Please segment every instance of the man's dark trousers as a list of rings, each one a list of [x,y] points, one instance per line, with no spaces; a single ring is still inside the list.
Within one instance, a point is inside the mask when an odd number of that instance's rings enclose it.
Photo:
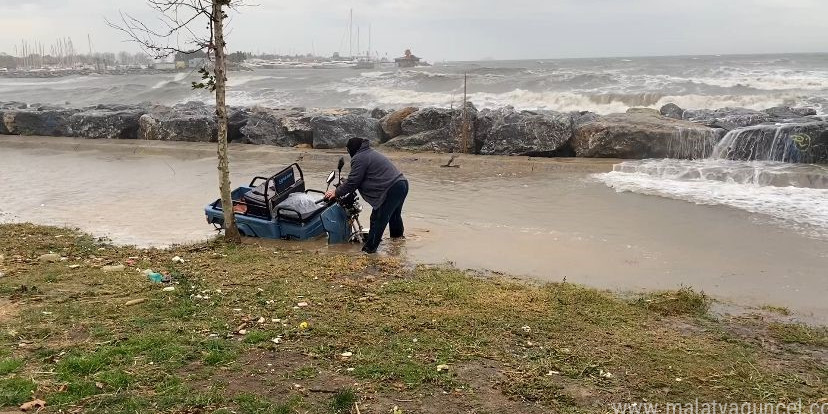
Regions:
[[[370,227],[369,232],[362,250],[369,253],[375,252],[380,244],[383,233],[388,225],[390,228],[390,234],[392,238],[402,237],[404,233],[404,227],[401,215],[404,202],[408,193],[408,183],[405,179],[395,183],[390,187],[382,204],[377,208],[372,210],[370,221]]]

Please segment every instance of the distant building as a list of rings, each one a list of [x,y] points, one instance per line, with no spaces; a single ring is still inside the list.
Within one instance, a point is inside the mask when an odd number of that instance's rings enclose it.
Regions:
[[[403,68],[407,68],[412,67],[419,66],[421,58],[417,57],[418,56],[413,55],[410,49],[406,49],[403,57],[395,58],[395,62],[398,67]]]
[[[207,66],[207,60],[204,58],[193,58],[188,61],[188,67],[190,68],[199,69],[203,68]]]
[[[154,69],[159,70],[174,70],[176,69],[176,65],[175,63],[165,62],[158,62],[153,65]]]

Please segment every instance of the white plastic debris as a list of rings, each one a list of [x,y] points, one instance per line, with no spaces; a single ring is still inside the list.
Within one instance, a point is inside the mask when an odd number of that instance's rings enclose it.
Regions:
[[[445,364],[440,364],[439,366],[438,364],[436,368],[438,372],[445,371],[449,370],[449,365]]]
[[[104,266],[101,268],[103,272],[120,272],[125,270],[125,266],[120,264],[118,265],[114,265]]]
[[[44,254],[38,257],[39,262],[56,262],[60,260],[61,256],[57,254],[51,253],[47,254]]]
[[[340,354],[341,357],[346,358],[350,358],[353,354],[352,352],[344,352]]]
[[[308,303],[306,302],[299,302],[298,304],[297,302],[297,307],[307,307],[308,305]]]
[[[175,291],[175,287],[173,286],[163,287],[162,291],[167,292],[171,292]]]
[[[522,327],[522,330],[527,333],[530,333],[531,331],[531,327],[527,325],[526,325]]]
[[[172,261],[175,263],[184,263],[185,261],[181,257],[177,256],[176,256],[172,258]]]

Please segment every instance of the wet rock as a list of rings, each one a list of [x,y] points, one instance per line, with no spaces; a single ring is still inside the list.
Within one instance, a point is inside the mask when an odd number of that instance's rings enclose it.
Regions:
[[[401,129],[402,135],[410,136],[425,132],[430,132],[442,129],[448,127],[452,120],[456,115],[456,111],[444,108],[423,108],[404,118],[401,124]]]
[[[763,125],[741,128],[728,132],[715,148],[714,157],[735,160],[756,160],[807,163],[828,163],[828,121],[819,121],[798,123]]]
[[[247,124],[249,120],[250,109],[246,108],[234,108],[228,108],[228,142],[243,142],[244,136],[242,130]]]
[[[5,115],[6,109],[0,108],[0,135],[8,135],[12,133],[9,130],[6,126],[5,119]],[[12,119],[11,117],[12,121],[13,123],[13,117]]]
[[[139,135],[140,139],[170,141],[209,142],[216,142],[218,129],[215,114],[213,108],[199,102],[190,102],[185,104],[177,105],[172,108],[160,106],[153,107],[149,113],[142,115],[139,119]]]
[[[138,136],[139,124],[139,120],[145,111],[139,108],[134,108],[125,107],[116,109],[102,108],[96,108],[73,114],[69,118],[69,128],[71,136],[89,138],[116,139],[136,139]]]
[[[6,113],[9,113],[8,119],[13,129],[14,114],[17,110],[26,109],[28,104],[16,102],[2,102],[0,105],[0,134],[4,135],[13,134],[6,125]]]
[[[351,114],[341,116],[335,115],[327,115],[315,116],[310,119],[313,133],[313,148],[329,149],[332,148],[344,148],[348,140],[355,137],[369,140],[373,143],[381,143],[382,131],[379,120],[361,115]]]
[[[592,112],[586,111],[575,111],[569,113],[573,123],[573,128],[577,128],[581,125],[597,120],[601,118],[598,114]]]
[[[390,111],[384,109],[378,108],[374,108],[369,112],[369,116],[372,118],[377,119],[381,119],[388,115]]]
[[[803,118],[809,116],[817,115],[817,111],[812,108],[796,108],[784,106],[779,106],[777,107],[769,108],[762,111],[770,116],[773,120],[778,121],[794,120]]]
[[[386,139],[394,138],[402,134],[402,124],[403,120],[418,110],[416,107],[407,107],[392,112],[383,117],[380,121],[380,123]]]
[[[683,111],[682,119],[686,120],[713,128],[720,128],[728,130],[770,122],[773,118],[767,113],[744,108],[722,108],[712,110],[708,109],[690,110]]]
[[[463,123],[463,111],[459,109],[452,110],[441,108],[426,108],[413,113],[402,122],[402,135],[388,141],[385,145],[391,148],[419,151],[452,152],[463,150],[461,142]],[[478,112],[472,103],[467,103],[467,114],[469,145],[466,151],[474,152],[475,127]]]
[[[295,110],[277,109],[255,108],[250,114],[247,124],[241,129],[243,136],[242,142],[252,144],[258,144],[273,145],[287,147],[292,147],[302,143],[309,143],[313,141],[305,141],[306,137],[301,134],[289,132],[285,120],[288,119],[293,120],[303,115]]]
[[[661,115],[659,111],[655,109],[651,108],[636,107],[632,107],[627,109],[626,113],[629,114],[633,114],[652,115],[656,116]]]
[[[683,119],[684,110],[677,105],[673,103],[668,103],[660,108],[660,114],[666,117],[679,120]]]
[[[507,107],[494,110],[482,110],[477,118],[475,139],[479,148],[479,154],[487,154],[552,156],[566,147],[574,133],[571,115],[549,111],[545,112],[516,111],[513,107]]]
[[[11,102],[0,102],[0,109],[15,109],[19,110],[22,109],[26,109],[28,108],[28,104],[21,102],[13,101],[9,101]]]
[[[79,110],[73,109],[65,109],[54,107],[43,106],[36,108],[30,108],[18,110],[12,110],[4,111],[3,116],[4,125],[8,133],[13,134],[33,136],[70,136],[69,118]]]
[[[572,143],[575,153],[580,157],[626,158],[631,159],[656,158],[681,158],[686,159],[703,158],[709,155],[722,135],[722,131],[685,121],[677,120],[646,112],[607,115],[576,126]]]
[[[282,118],[282,125],[284,126],[286,133],[299,143],[299,147],[305,146],[312,147],[313,141],[313,127],[311,124],[311,120],[314,115],[305,113],[303,108],[292,108],[291,111],[300,115],[289,115]]]

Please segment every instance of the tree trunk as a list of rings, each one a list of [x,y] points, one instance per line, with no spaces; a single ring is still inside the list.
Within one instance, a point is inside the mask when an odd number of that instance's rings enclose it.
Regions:
[[[216,109],[218,128],[218,143],[217,147],[219,180],[221,197],[224,219],[225,239],[230,242],[240,242],[241,238],[236,223],[231,194],[231,186],[229,174],[229,163],[227,149],[228,145],[227,140],[228,120],[225,100],[226,86],[226,55],[223,28],[224,13],[222,9],[227,0],[212,0],[213,37],[215,57],[215,81]]]

